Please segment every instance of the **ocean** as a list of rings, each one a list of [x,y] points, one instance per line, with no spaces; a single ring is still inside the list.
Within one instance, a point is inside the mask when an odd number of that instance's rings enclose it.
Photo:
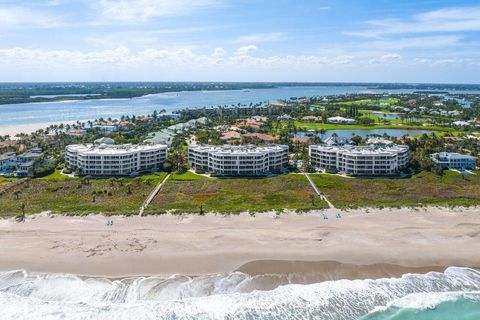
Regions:
[[[443,273],[433,272],[425,274],[406,274],[399,278],[368,280],[337,280],[305,285],[295,284],[282,285],[270,290],[259,290],[266,282],[274,281],[275,275],[251,276],[238,272],[208,276],[192,277],[178,275],[169,277],[132,277],[119,280],[76,276],[67,274],[48,274],[32,273],[21,270],[0,273],[0,319],[73,319],[77,320],[178,319],[263,319],[267,320],[282,319],[343,319],[380,320],[386,319],[447,320],[469,320],[480,319],[480,272],[469,268],[449,267]]]

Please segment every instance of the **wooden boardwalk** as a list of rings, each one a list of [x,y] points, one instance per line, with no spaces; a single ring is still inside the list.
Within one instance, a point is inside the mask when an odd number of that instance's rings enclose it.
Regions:
[[[161,189],[166,182],[170,176],[172,174],[168,174],[155,188],[149,195],[142,205],[139,211],[139,216],[142,216],[144,212],[144,211],[148,206]]]

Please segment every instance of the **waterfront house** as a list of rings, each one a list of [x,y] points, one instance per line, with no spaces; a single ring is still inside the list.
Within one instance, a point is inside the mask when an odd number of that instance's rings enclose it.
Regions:
[[[94,142],[94,144],[99,145],[104,144],[111,145],[115,144],[114,140],[110,138],[106,137],[101,137],[103,138],[96,139]]]
[[[12,175],[22,177],[28,176],[32,175],[33,168],[40,163],[44,156],[43,150],[40,148],[33,148],[22,154],[18,155],[13,152],[3,153],[5,154],[0,155],[0,175]]]
[[[84,129],[71,129],[66,131],[65,134],[70,137],[82,137],[86,135],[87,133],[88,132]]]
[[[229,131],[222,133],[222,137],[221,135],[220,140],[224,141],[233,140],[237,140],[241,138],[241,134],[239,132],[235,131]]]
[[[354,142],[347,138],[333,135],[324,140],[324,144],[326,145],[335,146],[351,145],[355,144]]]
[[[301,118],[302,121],[311,122],[316,122],[321,121],[321,118],[320,117],[312,116],[305,116]]]
[[[8,152],[6,153],[0,154],[0,172],[5,172],[10,171],[15,169],[16,165],[16,153],[14,152]]]
[[[267,144],[271,144],[275,142],[277,139],[274,137],[270,135],[261,133],[245,133],[247,134],[243,134],[242,137],[244,141],[253,140],[259,140]]]
[[[354,119],[346,118],[339,116],[335,116],[337,117],[331,117],[327,118],[327,123],[344,124],[355,124],[357,121]]]
[[[282,115],[278,117],[277,116],[277,120],[282,121],[291,121],[294,119],[289,115],[285,114],[283,115]]]
[[[450,169],[463,170],[470,169],[474,170],[476,167],[476,158],[470,155],[466,154],[454,153],[444,152],[435,153],[430,155],[431,159],[436,163],[442,168]]]

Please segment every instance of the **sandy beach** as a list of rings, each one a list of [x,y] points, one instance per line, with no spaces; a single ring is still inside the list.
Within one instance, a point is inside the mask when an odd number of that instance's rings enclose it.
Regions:
[[[133,275],[176,274],[198,275],[229,272],[237,270],[254,275],[263,273],[304,274],[312,273],[312,279],[298,282],[308,282],[329,279],[395,276],[411,271],[420,273],[442,269],[447,266],[480,267],[480,208],[463,208],[449,209],[432,207],[423,209],[384,209],[354,210],[342,213],[342,219],[335,219],[333,211],[329,211],[329,220],[323,220],[319,211],[306,214],[285,214],[277,218],[271,213],[257,214],[253,217],[247,214],[227,216],[209,214],[205,216],[190,215],[178,216],[115,217],[111,218],[95,215],[84,217],[50,216],[46,214],[30,217],[23,223],[18,223],[11,219],[0,220],[0,270],[26,269],[32,271],[68,273],[97,276],[118,277]],[[115,221],[112,227],[105,224],[108,219]]]
[[[23,133],[24,134],[30,134],[40,129],[45,129],[51,125],[70,124],[74,124],[77,122],[73,121],[56,121],[58,122],[41,123],[22,125],[16,125],[6,126],[0,127],[0,135],[9,135],[13,137],[17,134]]]

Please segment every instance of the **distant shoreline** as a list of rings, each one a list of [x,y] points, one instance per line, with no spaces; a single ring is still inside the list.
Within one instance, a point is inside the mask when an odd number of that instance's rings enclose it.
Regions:
[[[5,90],[4,86],[13,86],[16,84],[27,84],[27,82],[23,83],[0,83],[0,106],[5,105],[59,102],[115,99],[130,99],[155,94],[196,91],[217,91],[234,90],[257,89],[272,89],[280,87],[305,87],[324,86],[329,87],[342,86],[359,86],[364,87],[368,90],[417,90],[412,93],[432,93],[447,94],[451,91],[476,91],[480,90],[480,84],[432,84],[385,83],[363,82],[78,82],[58,82],[71,85],[78,84],[103,85],[119,84],[120,85],[134,84],[153,85],[166,84],[185,85],[177,89],[169,87],[162,88],[132,89],[128,92],[121,91],[120,93],[108,92],[108,89],[88,92],[78,93],[71,91],[61,92],[41,91],[37,93],[34,92],[27,97],[19,97],[8,100],[4,100],[1,95],[2,89]],[[220,85],[226,87],[200,87],[206,85]],[[48,83],[39,82],[32,85],[45,84],[50,84]]]

